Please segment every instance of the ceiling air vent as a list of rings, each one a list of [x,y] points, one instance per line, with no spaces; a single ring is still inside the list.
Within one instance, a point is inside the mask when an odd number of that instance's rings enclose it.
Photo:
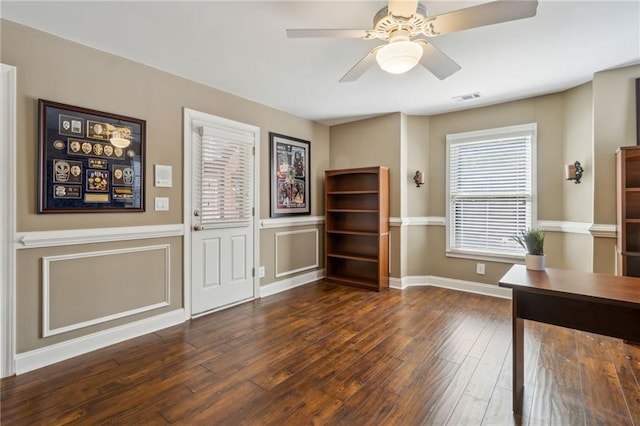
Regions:
[[[476,99],[480,97],[480,93],[478,92],[474,92],[476,93],[471,93],[458,96],[452,97],[453,100],[457,102],[461,102]]]

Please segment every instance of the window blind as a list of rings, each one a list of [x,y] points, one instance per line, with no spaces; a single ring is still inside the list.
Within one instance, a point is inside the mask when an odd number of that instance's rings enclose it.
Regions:
[[[240,137],[227,137],[203,127],[201,131],[202,139],[200,156],[201,170],[200,216],[202,228],[233,225],[248,226],[252,215],[251,190],[252,162],[253,155],[251,140]]]
[[[448,223],[449,229],[448,250],[455,252],[494,255],[518,255],[523,253],[522,248],[510,237],[532,226],[533,217],[532,146],[532,132],[519,132],[522,134],[491,137],[485,134],[477,140],[470,136],[456,140],[448,140],[448,154],[449,202]]]

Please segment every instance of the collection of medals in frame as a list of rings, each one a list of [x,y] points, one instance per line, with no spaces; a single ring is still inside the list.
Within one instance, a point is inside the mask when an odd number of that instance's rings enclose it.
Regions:
[[[144,211],[144,173],[145,133],[146,121],[43,100],[38,100],[40,169],[38,213],[63,212],[111,212],[124,211],[129,212]]]

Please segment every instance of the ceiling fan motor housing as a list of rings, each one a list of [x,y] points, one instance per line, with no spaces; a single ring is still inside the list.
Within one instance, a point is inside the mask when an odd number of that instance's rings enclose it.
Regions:
[[[373,22],[373,30],[369,31],[368,38],[375,38],[391,42],[396,32],[401,31],[407,35],[408,39],[423,33],[423,29],[427,23],[426,18],[427,14],[425,6],[418,5],[416,12],[409,18],[395,16],[390,13],[387,7],[382,8],[375,16]]]

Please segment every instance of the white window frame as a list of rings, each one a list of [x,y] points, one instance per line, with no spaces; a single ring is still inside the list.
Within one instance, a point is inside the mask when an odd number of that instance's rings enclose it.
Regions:
[[[537,123],[533,123],[452,134],[447,134],[446,139],[446,256],[471,259],[510,263],[524,261],[524,252],[514,252],[513,254],[493,253],[457,249],[451,247],[453,227],[452,222],[450,182],[450,148],[452,144],[468,142],[478,142],[524,136],[530,136],[531,180],[531,194],[530,205],[531,211],[530,222],[527,227],[535,228],[537,224]]]

